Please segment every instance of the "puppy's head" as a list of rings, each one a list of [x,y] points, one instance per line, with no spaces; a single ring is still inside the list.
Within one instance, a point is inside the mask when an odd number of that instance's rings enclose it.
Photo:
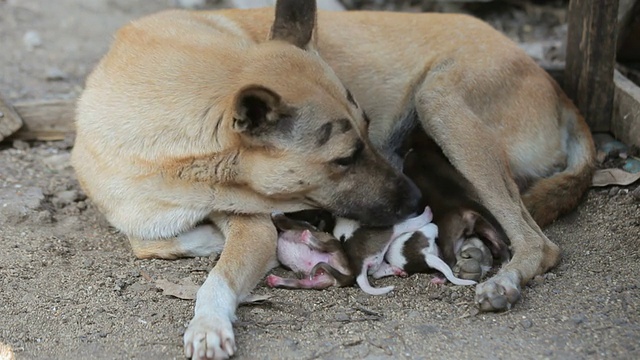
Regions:
[[[337,215],[354,219],[369,225],[389,226],[401,221],[417,210],[420,193],[416,186],[406,177],[397,171],[372,148],[367,135],[368,120],[363,110],[327,64],[315,52],[314,41],[316,10],[314,1],[282,0],[276,4],[276,15],[269,40],[250,50],[248,56],[256,60],[243,69],[241,82],[245,84],[234,94],[231,127],[238,135],[248,161],[243,167],[244,181],[252,190],[269,198],[280,199],[298,199],[311,207],[327,209]]]

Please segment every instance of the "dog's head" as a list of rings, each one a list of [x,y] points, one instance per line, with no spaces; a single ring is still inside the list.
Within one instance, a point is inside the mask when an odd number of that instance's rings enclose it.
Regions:
[[[234,93],[231,126],[245,150],[244,158],[251,160],[243,164],[243,180],[253,191],[273,199],[298,199],[311,207],[327,209],[337,215],[358,220],[364,224],[384,226],[392,225],[406,218],[417,210],[420,194],[417,188],[407,177],[395,170],[374,150],[367,136],[368,120],[363,110],[326,63],[314,49],[316,9],[315,1],[279,0],[276,6],[276,14],[269,40],[248,51],[248,56],[256,60],[243,69],[240,81],[243,85]]]

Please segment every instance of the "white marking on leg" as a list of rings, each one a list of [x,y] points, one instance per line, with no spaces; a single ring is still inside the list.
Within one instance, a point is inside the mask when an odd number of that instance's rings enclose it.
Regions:
[[[232,324],[235,319],[235,311],[239,300],[224,278],[217,274],[214,269],[209,275],[197,293],[194,315],[184,335],[185,355],[189,358],[200,360],[205,359],[225,359],[233,355],[236,350]]]
[[[215,226],[208,224],[198,226],[192,230],[179,235],[177,238],[179,241],[181,250],[183,251],[186,256],[200,257],[200,256],[204,257],[220,253],[224,246],[225,240],[224,236]]]

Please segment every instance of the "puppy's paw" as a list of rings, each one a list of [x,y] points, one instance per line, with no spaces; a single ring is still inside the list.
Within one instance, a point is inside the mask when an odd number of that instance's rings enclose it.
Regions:
[[[501,272],[485,282],[480,284],[476,288],[476,293],[475,300],[479,307],[480,311],[500,311],[509,309],[521,298],[520,281],[520,277],[518,273],[512,270],[506,270]]]
[[[195,360],[216,360],[227,359],[236,352],[236,348],[231,320],[213,316],[196,316],[191,321],[184,335],[184,347],[186,357]]]

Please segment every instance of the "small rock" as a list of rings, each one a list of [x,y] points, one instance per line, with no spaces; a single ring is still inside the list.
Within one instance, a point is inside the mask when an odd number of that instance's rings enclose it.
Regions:
[[[51,223],[53,220],[52,214],[47,210],[42,210],[37,213],[34,220],[35,222],[40,224]]]
[[[44,194],[41,188],[35,187],[27,187],[23,188],[14,188],[0,189],[0,218],[5,217],[10,220],[18,222],[24,219],[24,217],[39,209],[44,198]]]
[[[94,260],[89,258],[85,258],[82,262],[82,266],[85,268],[89,268],[90,267],[94,264]]]
[[[532,327],[533,326],[533,322],[529,319],[524,319],[520,321],[520,325],[525,329],[528,329]]]
[[[553,350],[549,349],[547,349],[543,351],[543,356],[552,356],[553,354]]]
[[[350,320],[350,318],[346,313],[342,312],[337,312],[334,317],[336,321],[345,322]]]
[[[421,334],[425,336],[433,335],[434,334],[440,332],[440,328],[434,325],[426,324],[422,324],[424,325],[419,325],[415,326],[416,330]]]
[[[42,160],[46,166],[52,170],[63,170],[70,167],[70,153],[66,152],[50,156]]]
[[[63,71],[56,67],[52,67],[46,70],[46,80],[49,81],[59,81],[64,80],[68,77],[67,76]]]
[[[58,193],[54,199],[53,203],[58,207],[63,207],[70,204],[74,202],[78,199],[78,192],[75,190],[69,190]]]
[[[608,195],[610,196],[614,196],[618,194],[619,190],[620,189],[616,186],[614,186],[609,190]]]
[[[633,174],[638,173],[640,172],[640,161],[636,158],[630,157],[632,158],[627,158],[622,168],[623,170]]]
[[[26,142],[22,140],[14,140],[12,144],[13,148],[24,151],[28,150],[30,147],[30,145]]]
[[[545,275],[545,279],[549,280],[553,280],[558,276],[554,273],[548,273]]]
[[[543,284],[545,280],[545,277],[540,275],[536,276],[535,276],[533,280],[534,284],[539,285]]]
[[[32,51],[33,49],[42,45],[42,40],[39,33],[38,32],[34,30],[29,30],[31,31],[26,32],[24,36],[23,37],[23,41],[26,47],[29,51]]]
[[[583,323],[586,319],[586,318],[583,314],[579,314],[571,317],[571,321],[576,325],[579,325]]]
[[[631,192],[631,194],[636,200],[640,201],[640,186],[638,186],[635,190]]]
[[[87,205],[85,201],[80,201],[76,203],[76,207],[80,210],[85,210],[87,207]]]

